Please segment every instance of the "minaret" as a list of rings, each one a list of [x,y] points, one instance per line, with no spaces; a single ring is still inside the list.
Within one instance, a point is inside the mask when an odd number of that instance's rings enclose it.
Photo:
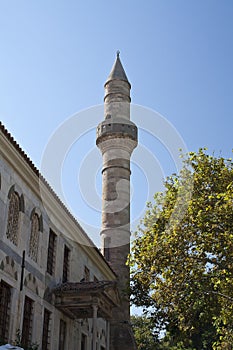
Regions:
[[[116,59],[111,72],[105,84],[104,110],[105,118],[97,127],[97,136],[96,143],[102,153],[103,160],[102,177],[102,215],[101,242],[102,252],[118,277],[118,287],[120,292],[121,306],[115,310],[110,326],[110,350],[131,350],[136,349],[133,339],[130,323],[130,306],[128,293],[129,281],[129,268],[126,264],[127,259],[130,249],[130,158],[133,151],[137,144],[137,128],[135,124],[130,121],[130,91],[131,87],[121,63],[118,50]]]

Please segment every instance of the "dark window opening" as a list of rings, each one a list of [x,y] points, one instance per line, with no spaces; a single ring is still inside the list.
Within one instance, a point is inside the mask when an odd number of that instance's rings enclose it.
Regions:
[[[65,350],[65,346],[66,334],[66,322],[62,320],[60,320],[60,324],[59,339],[59,350]]]
[[[104,247],[104,256],[107,261],[110,261],[110,248],[108,247]]]
[[[104,256],[107,261],[110,261],[110,237],[106,237],[104,240]]]
[[[32,325],[33,307],[33,301],[29,298],[26,295],[25,297],[24,310],[23,319],[22,338],[22,345],[25,347],[29,347],[30,343],[31,343],[32,331]]]
[[[84,278],[86,282],[90,281],[90,271],[85,265],[84,270]]]
[[[0,340],[8,342],[9,331],[10,319],[10,313],[11,293],[11,287],[2,281],[1,280],[0,287]]]
[[[87,336],[84,334],[82,334],[81,337],[81,350],[87,350]]]
[[[50,229],[49,240],[48,249],[47,266],[47,272],[51,275],[55,274],[54,273],[55,262],[55,258],[56,240],[56,234],[51,230]]]
[[[47,350],[49,349],[50,341],[50,319],[51,313],[46,309],[44,309],[44,318],[43,327],[42,344],[42,348],[43,350]]]
[[[63,268],[63,277],[62,279],[63,283],[64,283],[68,281],[69,271],[70,255],[70,250],[65,244],[64,251]]]

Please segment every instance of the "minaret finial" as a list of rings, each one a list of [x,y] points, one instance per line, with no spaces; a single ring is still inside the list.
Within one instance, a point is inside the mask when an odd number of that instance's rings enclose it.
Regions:
[[[117,58],[119,58],[120,54],[120,52],[121,51],[117,50]]]

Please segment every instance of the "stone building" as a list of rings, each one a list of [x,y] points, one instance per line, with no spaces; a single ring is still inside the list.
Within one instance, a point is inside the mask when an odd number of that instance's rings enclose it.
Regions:
[[[0,342],[14,342],[18,337],[25,349],[35,342],[40,350],[131,350],[136,349],[129,320],[129,300],[127,290],[129,282],[129,270],[125,264],[129,249],[130,200],[129,196],[130,156],[137,143],[137,128],[130,120],[129,108],[130,100],[130,85],[118,56],[105,86],[105,120],[97,127],[97,144],[103,155],[103,207],[101,237],[102,241],[102,253],[94,245],[74,217],[63,204],[32,162],[0,122]]]

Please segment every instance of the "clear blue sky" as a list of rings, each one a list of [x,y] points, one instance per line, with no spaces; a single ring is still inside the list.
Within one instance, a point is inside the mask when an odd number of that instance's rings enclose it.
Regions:
[[[233,106],[233,1],[199,0],[121,0],[117,1],[95,0],[80,1],[76,0],[0,0],[0,119],[40,169],[44,152],[53,132],[68,118],[78,112],[102,103],[104,94],[103,86],[113,64],[117,50],[121,50],[121,59],[132,86],[132,102],[159,112],[163,116],[173,125],[190,151],[196,151],[200,147],[208,147],[210,153],[222,154],[227,157],[231,156],[232,142]],[[95,147],[95,134],[94,129],[73,146],[64,161],[63,184],[67,204],[89,233],[88,225],[93,226],[97,233],[100,223],[100,211],[90,209],[90,202],[83,203],[77,185],[82,182],[82,191],[91,186],[88,178],[77,181],[77,174],[80,168],[87,169],[83,164]],[[139,166],[133,166],[133,212],[134,226],[145,208],[145,202],[149,199],[147,187],[157,170],[137,152]],[[142,130],[140,136],[140,144],[152,152],[152,156],[156,157],[160,166],[158,174],[168,175],[173,169],[170,152],[165,151],[153,136]],[[99,169],[102,160],[99,154],[96,167],[98,173],[95,179],[90,179],[94,187],[94,181],[100,198],[100,180]],[[87,121],[81,112],[78,126],[85,127]],[[140,117],[141,128],[146,117],[143,112]],[[103,117],[101,114],[96,116],[96,123],[100,122]],[[157,125],[150,125],[153,130]]]

